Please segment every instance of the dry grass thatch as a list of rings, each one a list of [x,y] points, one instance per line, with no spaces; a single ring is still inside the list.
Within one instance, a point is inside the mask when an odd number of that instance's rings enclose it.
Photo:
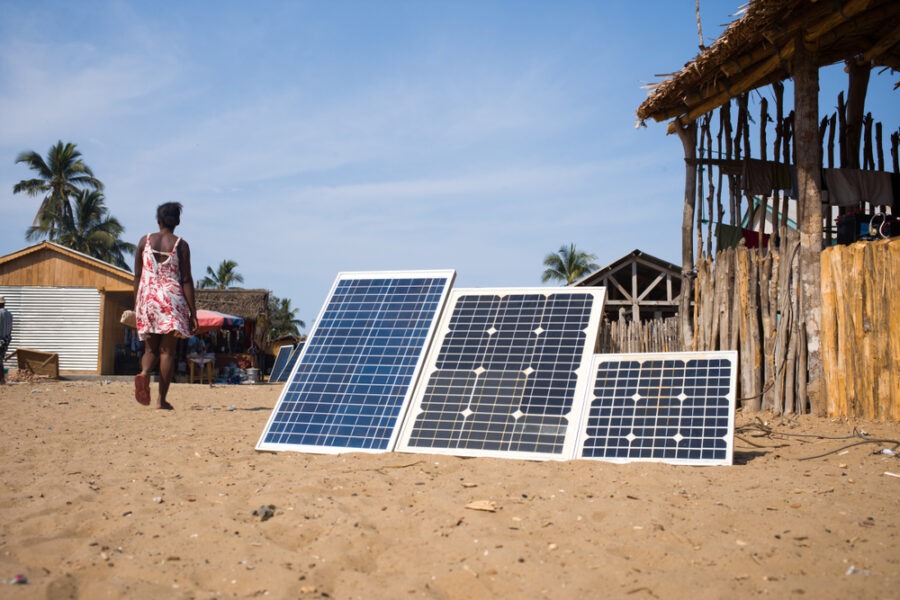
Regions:
[[[254,289],[250,290],[236,289],[219,290],[215,289],[197,289],[195,292],[197,308],[221,312],[241,317],[248,321],[255,322],[268,315],[268,301],[270,292],[266,290]]]
[[[690,121],[720,106],[732,98],[746,92],[790,77],[790,64],[799,42],[814,56],[819,68],[850,59],[874,66],[900,70],[900,3],[895,0],[752,0],[744,6],[740,15],[710,47],[706,48],[679,72],[655,86],[636,112],[639,122],[651,118],[657,121],[679,118]]]

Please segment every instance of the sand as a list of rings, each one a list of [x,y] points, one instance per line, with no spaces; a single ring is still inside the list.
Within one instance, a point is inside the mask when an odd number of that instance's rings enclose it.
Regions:
[[[652,463],[540,462],[395,453],[328,455],[258,452],[253,449],[279,394],[281,385],[218,386],[175,384],[169,396],[176,411],[157,411],[136,404],[130,382],[47,381],[0,386],[3,485],[0,506],[0,598],[466,598],[720,598],[725,597],[900,598],[900,477],[900,459],[878,451],[895,445],[871,442],[840,450],[859,439],[830,439],[863,430],[871,437],[900,440],[900,424],[836,421],[806,416],[793,419],[763,417],[770,427],[791,437],[763,436],[737,440],[734,467],[686,467]],[[738,427],[756,422],[738,415]],[[26,584],[11,583],[19,573],[27,578]],[[473,503],[495,511],[467,509]],[[275,506],[269,518],[261,506]]]

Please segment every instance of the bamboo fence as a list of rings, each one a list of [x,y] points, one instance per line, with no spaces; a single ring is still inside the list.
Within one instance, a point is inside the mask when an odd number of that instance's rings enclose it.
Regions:
[[[822,255],[822,351],[828,403],[828,412],[830,416],[900,421],[900,282],[900,237],[876,242],[863,242],[826,249]]]

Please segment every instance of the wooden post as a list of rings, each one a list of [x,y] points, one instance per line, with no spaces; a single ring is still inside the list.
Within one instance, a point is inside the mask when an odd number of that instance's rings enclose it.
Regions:
[[[849,59],[845,61],[848,74],[848,92],[846,106],[846,154],[847,162],[844,166],[852,168],[860,168],[861,137],[863,128],[865,100],[870,76],[871,67],[869,63],[863,63],[854,59]]]
[[[697,193],[696,141],[697,127],[695,120],[687,124],[677,123],[677,133],[683,145],[686,169],[682,229],[682,289],[680,297],[679,316],[683,347],[687,349],[693,347],[693,333],[692,312],[690,308],[692,293],[694,260],[692,246],[693,234],[694,211]]]
[[[802,41],[798,40],[792,67],[795,89],[795,149],[799,192],[798,209],[798,226],[800,234],[800,321],[805,329],[807,346],[806,356],[808,373],[797,373],[798,378],[807,377],[809,382],[808,392],[810,405],[817,414],[824,407],[824,385],[820,352],[821,286],[820,257],[822,248],[822,213],[820,175],[821,161],[821,151],[818,134],[818,105],[819,73],[814,57],[809,54]],[[805,403],[806,398],[800,398],[799,402]]]

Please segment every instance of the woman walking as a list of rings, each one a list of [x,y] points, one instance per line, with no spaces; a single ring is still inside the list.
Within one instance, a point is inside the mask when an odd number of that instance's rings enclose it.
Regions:
[[[144,351],[141,361],[141,373],[135,376],[135,399],[142,405],[150,405],[150,371],[159,364],[159,408],[172,410],[173,406],[165,399],[175,371],[177,339],[190,337],[198,327],[196,314],[189,244],[173,232],[180,223],[182,204],[170,201],[157,208],[158,233],[147,234],[140,239],[135,252],[135,274],[134,281],[135,307],[138,335],[144,343]]]

